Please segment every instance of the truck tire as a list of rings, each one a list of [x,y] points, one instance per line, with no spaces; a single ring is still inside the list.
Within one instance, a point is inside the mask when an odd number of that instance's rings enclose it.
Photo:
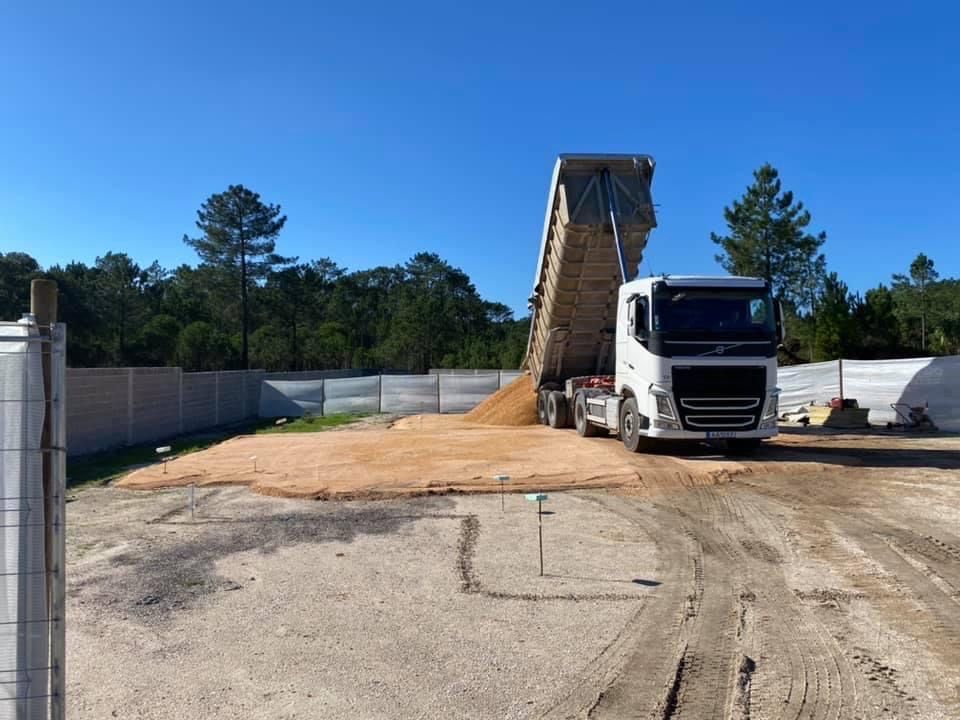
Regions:
[[[592,437],[597,435],[598,428],[587,420],[587,406],[586,395],[582,392],[578,392],[575,397],[574,406],[574,423],[578,434],[582,437]]]
[[[550,391],[547,397],[547,414],[550,427],[557,428],[563,428],[567,427],[567,402],[564,393],[560,391]]]
[[[761,438],[742,438],[740,439],[731,439],[726,441],[726,453],[733,455],[749,455],[754,453],[761,445]]]
[[[622,402],[619,429],[621,438],[626,449],[631,452],[642,452],[649,447],[649,439],[640,434],[641,424],[641,417],[636,399],[631,397]]]
[[[550,392],[549,390],[542,389],[538,392],[537,401],[537,412],[540,423],[548,426],[547,403]]]

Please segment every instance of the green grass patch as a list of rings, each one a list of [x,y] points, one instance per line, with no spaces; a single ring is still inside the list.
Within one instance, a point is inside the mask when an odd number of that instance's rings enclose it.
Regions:
[[[83,485],[103,485],[122,476],[133,468],[158,462],[160,458],[154,449],[162,444],[157,442],[155,445],[130,447],[83,457],[74,460],[68,458],[67,465],[68,486],[72,488]],[[179,456],[207,448],[222,440],[223,436],[208,436],[163,442],[171,447],[170,456]]]
[[[322,416],[306,415],[302,417],[288,420],[285,424],[276,425],[276,421],[269,421],[257,427],[255,433],[260,434],[318,432],[332,429],[355,422],[367,415],[365,414],[356,414],[340,413]]]
[[[120,477],[135,468],[159,462],[161,457],[156,454],[156,446],[170,445],[172,449],[168,456],[177,457],[208,448],[228,438],[252,432],[258,434],[301,432],[317,432],[333,429],[356,421],[367,415],[342,413],[323,416],[308,415],[290,420],[286,424],[277,425],[275,420],[263,420],[255,424],[166,441],[159,441],[146,446],[128,447],[73,459],[68,458],[67,465],[68,487],[73,488],[85,485],[103,485]]]

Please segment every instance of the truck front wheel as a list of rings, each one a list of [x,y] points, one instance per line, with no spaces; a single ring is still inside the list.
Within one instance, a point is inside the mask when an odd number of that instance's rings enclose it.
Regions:
[[[587,403],[585,394],[579,391],[576,395],[574,405],[574,423],[578,434],[582,437],[591,437],[597,435],[597,427],[588,421],[587,416]]]
[[[647,438],[640,433],[641,427],[641,417],[636,399],[631,396],[622,403],[620,414],[620,435],[626,449],[631,452],[640,452],[646,449]]]

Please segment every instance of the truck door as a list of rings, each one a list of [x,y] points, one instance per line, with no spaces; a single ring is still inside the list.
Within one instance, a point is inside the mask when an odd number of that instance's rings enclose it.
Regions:
[[[641,373],[641,368],[644,361],[644,356],[642,344],[647,341],[649,330],[649,301],[647,297],[642,295],[633,295],[626,304],[625,331],[623,341],[618,337],[617,351],[618,355],[618,371],[630,375]],[[633,384],[627,380],[627,384]]]

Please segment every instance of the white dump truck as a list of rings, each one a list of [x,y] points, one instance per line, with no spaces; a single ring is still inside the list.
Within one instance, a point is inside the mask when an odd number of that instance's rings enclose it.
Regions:
[[[656,218],[650,190],[655,164],[647,155],[563,155],[558,158],[551,183],[535,285],[530,301],[531,326],[524,366],[530,371],[538,394],[538,413],[542,422],[556,428],[573,425],[582,437],[605,432],[618,434],[629,451],[644,451],[659,438],[715,442],[731,452],[748,452],[777,433],[777,349],[782,340],[781,312],[766,282],[757,278],[666,275],[634,279]]]

